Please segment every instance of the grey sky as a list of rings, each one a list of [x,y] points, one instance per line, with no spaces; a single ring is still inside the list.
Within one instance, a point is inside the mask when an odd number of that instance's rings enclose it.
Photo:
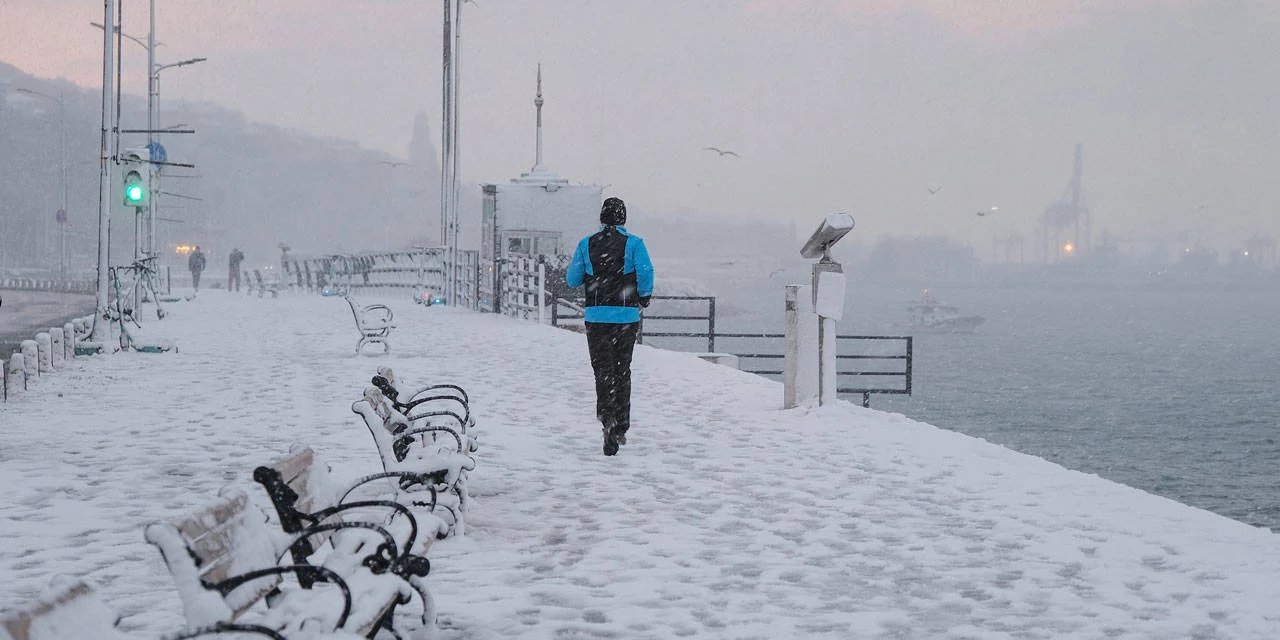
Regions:
[[[1120,2],[746,0],[742,1],[480,0],[465,6],[462,72],[463,178],[470,182],[507,179],[533,163],[532,100],[535,64],[544,64],[547,165],[569,178],[606,184],[636,211],[686,212],[808,222],[831,210],[851,210],[862,234],[941,232],[989,246],[982,238],[1015,230],[1033,239],[1035,218],[1067,185],[1075,142],[1085,144],[1085,192],[1099,233],[1205,241],[1225,250],[1255,232],[1279,235],[1280,101],[1280,2],[1136,0]],[[250,118],[346,139],[404,154],[415,110],[428,110],[438,134],[440,2],[295,0],[288,2],[162,0],[159,21],[161,62],[197,55],[211,58],[202,65],[164,72],[164,99],[204,100],[243,110]],[[100,19],[101,3],[65,0],[0,1],[0,58],[41,76],[63,76],[90,87],[98,82],[101,41],[87,22]],[[143,49],[129,45],[125,87],[138,94],[145,90]],[[126,0],[126,31],[145,36],[146,2]],[[724,158],[699,149],[709,145],[736,150],[743,158]],[[1000,213],[979,218],[972,212],[995,205]]]

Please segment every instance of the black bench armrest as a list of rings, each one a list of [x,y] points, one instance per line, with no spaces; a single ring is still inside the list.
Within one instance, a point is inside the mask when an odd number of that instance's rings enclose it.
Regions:
[[[346,490],[338,501],[340,505],[344,503],[353,491],[370,482],[381,479],[392,478],[399,478],[400,489],[404,489],[415,484],[420,484],[430,489],[432,493],[432,507],[434,508],[436,496],[432,483],[443,484],[447,475],[447,469],[443,469],[429,473],[395,472],[384,472],[363,477],[359,479]]]
[[[352,607],[352,597],[349,586],[336,572],[322,566],[304,565],[285,565],[260,569],[229,577],[222,581],[208,586],[220,592],[224,597],[236,588],[248,582],[270,575],[282,575],[288,573],[295,573],[301,582],[305,576],[312,582],[319,580],[330,582],[338,586],[344,596],[344,608],[334,629],[340,629],[345,626]]]
[[[405,447],[408,443],[412,441],[412,436],[424,433],[433,432],[443,432],[447,433],[453,437],[457,444],[457,452],[461,454],[466,453],[461,436],[452,428],[440,426],[426,426],[413,428],[396,433],[397,437],[394,445],[398,452],[400,447]],[[403,455],[399,458],[403,461]]]
[[[427,402],[438,401],[453,401],[457,403],[462,407],[464,415],[459,419],[460,424],[464,427],[470,424],[471,416],[468,404],[459,397],[451,395],[432,395],[413,399],[407,403],[393,403],[396,409],[407,416],[414,408]],[[444,415],[445,412],[432,414],[423,414],[423,416],[434,415]],[[407,419],[412,420],[422,416],[414,416]]]
[[[310,542],[310,537],[320,533],[350,529],[363,529],[373,531],[383,538],[383,543],[379,545],[374,553],[362,559],[361,564],[378,574],[383,573],[392,567],[400,564],[401,556],[396,547],[395,538],[383,526],[369,522],[350,522],[344,521],[313,525],[298,533],[297,537],[288,545],[287,549],[297,561],[299,554],[308,556],[315,551]]]
[[[255,634],[268,637],[274,640],[287,640],[284,636],[272,629],[258,625],[234,623],[220,623],[213,626],[198,629],[179,635],[166,637],[166,640],[186,640],[204,636],[225,634],[230,635]]]

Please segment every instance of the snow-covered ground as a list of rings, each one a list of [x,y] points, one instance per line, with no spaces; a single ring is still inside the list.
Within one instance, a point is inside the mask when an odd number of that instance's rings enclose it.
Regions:
[[[342,299],[311,297],[254,298],[214,291],[173,306],[161,328],[181,345],[177,354],[121,354],[84,360],[37,382],[37,391],[0,409],[0,610],[22,606],[59,573],[85,576],[139,637],[156,637],[181,627],[181,606],[158,553],[143,541],[143,526],[202,506],[229,482],[252,489],[251,468],[285,453],[294,441],[311,444],[343,474],[374,472],[379,466],[368,432],[349,409],[378,365],[388,364],[410,383],[456,381],[471,392],[482,446],[466,536],[433,546],[431,583],[441,614],[442,638],[1094,638],[1191,638],[1272,639],[1280,637],[1280,536],[930,425],[846,404],[820,409],[780,411],[781,387],[774,382],[699,361],[692,356],[637,347],[631,441],[616,458],[603,457],[583,336],[508,318],[398,303],[392,356],[351,356],[357,335]]]

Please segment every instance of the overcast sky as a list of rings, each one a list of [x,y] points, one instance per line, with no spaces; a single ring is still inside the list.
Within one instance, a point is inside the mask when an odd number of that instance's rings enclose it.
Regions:
[[[1126,237],[1181,236],[1225,247],[1241,244],[1250,233],[1280,234],[1280,1],[1194,0],[477,0],[464,6],[462,65],[462,178],[471,182],[507,180],[533,164],[533,88],[536,63],[544,68],[546,164],[570,179],[603,184],[639,212],[705,212],[751,219],[796,220],[803,228],[833,209],[854,212],[861,234],[941,232],[976,241],[1014,230],[1034,239],[1036,218],[1067,187],[1075,142],[1085,145],[1085,197],[1094,212],[1094,229]],[[438,142],[441,2],[420,0],[333,1],[329,0],[158,0],[159,62],[204,55],[207,63],[163,72],[163,100],[201,100],[245,111],[248,117],[404,154],[415,111],[427,110]],[[102,20],[101,0],[0,0],[0,59],[31,73],[100,86],[101,37],[88,23]],[[126,41],[125,90],[145,94],[145,52]],[[125,0],[125,32],[145,38],[147,2]],[[743,157],[718,157],[703,146],[730,148]],[[980,218],[973,213],[994,206],[998,213]]]

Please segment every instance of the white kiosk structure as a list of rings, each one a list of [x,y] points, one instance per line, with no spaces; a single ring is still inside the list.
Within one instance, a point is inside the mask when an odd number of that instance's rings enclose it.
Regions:
[[[536,158],[531,170],[508,182],[482,185],[483,196],[480,252],[482,299],[489,292],[489,299],[496,303],[493,294],[499,290],[503,262],[513,257],[546,257],[553,262],[560,256],[571,252],[575,241],[596,228],[603,189],[597,185],[571,184],[569,180],[559,176],[545,166],[543,156],[541,71],[538,65],[536,106]]]
[[[835,322],[842,318],[845,299],[846,283],[841,264],[830,257],[830,248],[854,228],[855,220],[849,213],[834,213],[828,215],[801,249],[802,258],[821,258],[813,266],[813,276],[811,285],[788,285],[786,289],[786,307],[787,319],[784,379],[784,408],[792,408],[816,400],[820,406],[835,401],[837,394],[837,355]]]

